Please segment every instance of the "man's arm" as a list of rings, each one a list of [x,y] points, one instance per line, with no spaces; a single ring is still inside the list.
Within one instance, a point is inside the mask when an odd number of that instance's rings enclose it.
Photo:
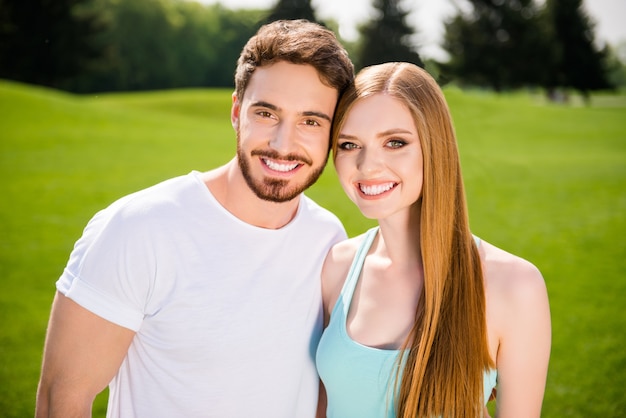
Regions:
[[[37,393],[35,418],[52,417],[65,417],[69,418],[90,417],[94,398],[107,386],[117,372],[135,334],[132,330],[116,325],[90,312],[57,291],[53,304],[44,349],[42,371]]]

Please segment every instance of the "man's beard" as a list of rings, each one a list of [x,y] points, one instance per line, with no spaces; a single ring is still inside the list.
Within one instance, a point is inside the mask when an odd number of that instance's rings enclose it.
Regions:
[[[324,169],[327,162],[327,157],[323,163],[313,171],[305,181],[300,184],[289,186],[289,180],[265,178],[257,181],[252,176],[250,168],[250,161],[241,148],[239,138],[237,138],[237,154],[239,167],[247,184],[257,197],[264,200],[279,203],[290,201],[298,196],[317,181]],[[281,156],[274,152],[268,151],[253,151],[251,155],[276,159],[297,161],[304,162],[311,166],[310,161],[301,157],[293,155]]]

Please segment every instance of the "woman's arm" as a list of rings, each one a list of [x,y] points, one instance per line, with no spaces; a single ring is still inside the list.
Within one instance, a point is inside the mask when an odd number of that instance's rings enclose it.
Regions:
[[[506,253],[488,268],[489,284],[496,290],[490,297],[492,305],[496,305],[496,311],[491,313],[497,317],[499,341],[496,360],[498,372],[498,388],[496,406],[496,417],[524,417],[540,417],[547,375],[551,344],[551,322],[547,290],[542,276],[535,266],[524,260]]]

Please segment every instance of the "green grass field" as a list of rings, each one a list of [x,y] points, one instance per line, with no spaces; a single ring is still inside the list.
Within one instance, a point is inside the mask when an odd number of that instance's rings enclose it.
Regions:
[[[626,413],[626,315],[623,311],[626,280],[626,96],[596,96],[591,107],[551,105],[531,94],[492,95],[488,93],[464,92],[450,88],[446,92],[457,128],[473,230],[478,236],[534,262],[543,272],[550,295],[553,329],[553,347],[543,411],[543,417],[623,417]],[[95,212],[119,197],[173,176],[209,169],[232,158],[236,145],[229,119],[230,90],[190,90],[81,97],[0,81],[0,410],[3,417],[32,417],[45,331],[55,283],[82,228]],[[371,226],[344,196],[330,165],[321,180],[307,193],[340,216],[351,236]],[[93,416],[104,416],[105,394],[99,397]]]

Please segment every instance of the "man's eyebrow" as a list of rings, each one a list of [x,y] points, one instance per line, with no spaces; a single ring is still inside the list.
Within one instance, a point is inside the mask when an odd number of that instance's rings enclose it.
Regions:
[[[306,111],[301,113],[304,116],[312,116],[321,118],[327,120],[328,122],[332,122],[332,121],[331,117],[326,114],[321,112],[311,111]]]
[[[263,107],[268,108],[275,111],[278,110],[278,107],[274,105],[264,101],[258,101],[251,104],[251,107]]]
[[[303,116],[311,116],[316,117],[327,120],[328,122],[332,122],[332,118],[328,115],[322,112],[312,111],[305,111],[300,113]],[[275,111],[279,111],[280,108],[270,103],[263,101],[258,101],[251,104],[251,107],[263,107]]]

